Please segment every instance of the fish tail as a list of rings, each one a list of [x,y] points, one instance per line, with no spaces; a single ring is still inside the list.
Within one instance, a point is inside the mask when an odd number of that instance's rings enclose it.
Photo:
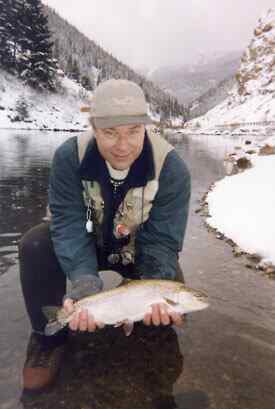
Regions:
[[[52,306],[46,306],[41,308],[44,314],[48,320],[49,321],[45,328],[45,332],[44,330],[45,335],[49,336],[53,335],[59,331],[66,326],[66,323],[58,319],[58,314],[60,310],[60,307]]]
[[[58,321],[54,321],[49,323],[48,323],[45,328],[44,332],[46,336],[51,336],[55,334],[59,331],[66,326],[66,324]]]

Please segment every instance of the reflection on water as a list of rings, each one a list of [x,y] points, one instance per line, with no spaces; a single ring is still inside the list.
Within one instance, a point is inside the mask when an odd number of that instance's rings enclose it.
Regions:
[[[11,266],[15,265],[17,258],[17,243],[21,236],[28,228],[41,221],[45,214],[45,209],[47,198],[47,190],[49,169],[49,165],[56,147],[69,136],[60,134],[36,132],[20,133],[16,132],[0,131],[0,216],[0,275],[7,272]]]
[[[50,407],[59,407],[62,398],[64,408],[76,408],[75,401],[79,408],[145,409],[158,408],[172,409],[177,407],[173,395],[173,386],[183,370],[183,358],[179,348],[178,338],[173,328],[147,328],[141,325],[136,325],[133,336],[125,337],[122,330],[105,329],[92,336],[85,335],[74,337],[71,341],[68,353],[68,363],[63,369],[57,387],[48,394],[46,403],[43,395],[35,399],[23,396],[22,400],[26,409],[38,407],[42,409]],[[72,402],[72,392],[75,396]]]

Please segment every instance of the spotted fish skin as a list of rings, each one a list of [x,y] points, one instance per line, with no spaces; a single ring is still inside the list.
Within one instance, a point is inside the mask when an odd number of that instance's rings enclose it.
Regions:
[[[84,298],[78,301],[74,305],[74,312],[69,315],[63,308],[55,309],[54,315],[49,316],[49,312],[50,308],[46,307],[45,309],[50,320],[45,330],[45,335],[52,335],[67,325],[73,317],[74,313],[86,309],[94,317],[95,321],[101,322],[107,325],[119,326],[122,323],[133,323],[142,320],[145,314],[150,311],[153,304],[163,303],[167,305],[168,312],[176,312],[183,314],[201,310],[208,307],[207,295],[200,291],[189,288],[180,282],[168,280],[153,280],[131,280],[125,284],[116,288],[98,293]]]

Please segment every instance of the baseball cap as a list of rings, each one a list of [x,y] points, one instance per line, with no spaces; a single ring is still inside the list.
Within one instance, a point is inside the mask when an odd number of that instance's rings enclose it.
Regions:
[[[107,128],[124,125],[137,124],[148,124],[152,123],[152,120],[148,114],[148,109],[146,100],[142,89],[134,82],[122,79],[111,79],[101,83],[97,88],[93,96],[90,109],[90,117],[97,128]]]

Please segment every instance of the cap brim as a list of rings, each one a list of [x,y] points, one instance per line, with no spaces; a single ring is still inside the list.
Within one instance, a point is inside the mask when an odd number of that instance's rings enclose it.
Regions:
[[[152,118],[148,117],[150,116],[146,114],[145,115],[129,116],[106,117],[94,117],[93,120],[96,127],[97,128],[109,128],[119,126],[135,124],[152,124],[153,122]]]

